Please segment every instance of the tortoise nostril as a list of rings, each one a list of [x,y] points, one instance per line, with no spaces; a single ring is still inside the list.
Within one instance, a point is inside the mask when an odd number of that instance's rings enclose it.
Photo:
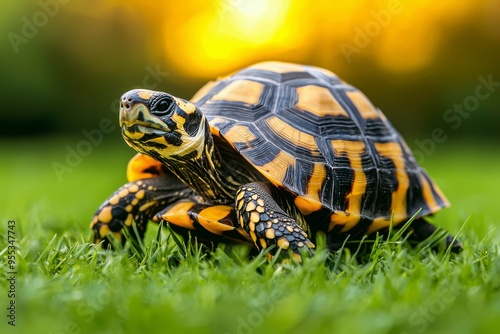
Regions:
[[[128,102],[132,102],[132,98],[128,98]]]
[[[130,109],[130,105],[128,103],[125,105],[126,109]]]
[[[120,108],[123,108],[123,103],[120,103]]]

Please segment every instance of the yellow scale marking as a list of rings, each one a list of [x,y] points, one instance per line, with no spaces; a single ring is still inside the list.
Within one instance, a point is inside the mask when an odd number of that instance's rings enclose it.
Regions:
[[[396,170],[396,175],[399,185],[396,191],[393,192],[391,198],[391,204],[390,211],[394,213],[394,219],[393,224],[396,225],[408,218],[406,210],[406,196],[409,185],[409,179],[405,169],[405,164],[401,146],[395,142],[389,142],[387,143],[375,143],[375,147],[379,155],[391,159],[395,166]],[[390,218],[381,217],[374,220],[369,227],[367,232],[371,233],[390,225]]]
[[[306,110],[314,114],[319,117],[328,116],[342,116],[349,117],[347,113],[327,88],[314,85],[308,85],[297,88],[298,100],[295,107],[302,110]]]
[[[139,207],[139,211],[143,212],[150,208],[151,207],[157,204],[157,201],[150,201],[152,202],[148,202],[144,204]]]
[[[110,198],[109,203],[113,205],[115,205],[119,203],[120,197],[118,194],[116,194]]]
[[[329,229],[330,232],[336,225],[345,225],[341,231],[344,232],[355,226],[360,220],[362,196],[364,195],[366,188],[366,176],[363,170],[361,157],[367,151],[364,143],[360,142],[341,140],[332,140],[331,143],[335,156],[347,155],[350,163],[350,167],[354,170],[354,176],[352,192],[345,197],[348,202],[347,207],[345,212],[335,212],[331,215]]]
[[[373,105],[364,94],[359,91],[346,92],[347,96],[358,110],[361,115],[364,119],[375,119],[379,118],[379,114],[376,109]]]
[[[217,100],[242,102],[250,105],[254,105],[258,103],[264,87],[262,83],[257,82],[248,80],[235,80],[229,84],[211,98],[212,101],[219,101]]]
[[[135,184],[129,187],[130,194],[131,193],[136,193],[139,189],[139,187]]]
[[[281,248],[286,249],[289,247],[289,243],[287,239],[282,237],[277,240],[277,246]]]
[[[118,194],[121,198],[122,198],[126,197],[129,193],[129,190],[127,188],[123,188],[125,189],[120,190]]]
[[[107,234],[111,232],[111,231],[108,225],[101,225],[100,229],[99,230],[99,234],[100,238],[104,238]]]
[[[99,222],[100,221],[104,223],[108,223],[112,220],[113,216],[112,218],[111,206],[105,206],[98,215]]]
[[[275,238],[275,234],[273,229],[270,228],[266,230],[265,235],[267,239],[273,239]]]
[[[256,223],[260,221],[260,216],[258,212],[254,211],[252,213],[251,211],[250,217],[250,221]]]
[[[248,203],[245,209],[248,212],[252,211],[256,208],[256,204],[252,201]]]
[[[136,198],[140,199],[139,200],[144,198],[145,194],[145,192],[143,189],[139,191],[136,194]]]
[[[130,214],[128,215],[127,216],[127,217],[124,223],[127,226],[131,226],[133,222],[133,216],[134,215]]]

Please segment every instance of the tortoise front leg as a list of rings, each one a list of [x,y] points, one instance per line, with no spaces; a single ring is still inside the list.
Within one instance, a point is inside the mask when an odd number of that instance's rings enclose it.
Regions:
[[[304,251],[312,254],[315,246],[309,239],[305,231],[299,226],[295,220],[286,214],[273,198],[270,186],[265,183],[259,182],[255,182],[241,186],[237,192],[235,205],[237,219],[240,225],[250,236],[259,250],[275,245],[279,248],[286,250],[291,248],[294,258],[300,261],[300,253]],[[276,253],[276,249],[271,252]]]
[[[131,236],[135,239],[143,239],[148,220],[152,219],[155,214],[164,207],[183,199],[195,198],[195,196],[192,190],[187,186],[178,180],[175,176],[167,174],[162,176],[134,181],[126,184],[113,193],[99,208],[95,213],[91,222],[90,226],[94,233],[94,242],[98,243],[102,241],[105,248],[109,245],[108,235],[111,234],[123,245],[126,241],[123,235],[123,229],[125,228],[129,230]],[[132,224],[135,220],[138,234],[137,236],[135,232]]]

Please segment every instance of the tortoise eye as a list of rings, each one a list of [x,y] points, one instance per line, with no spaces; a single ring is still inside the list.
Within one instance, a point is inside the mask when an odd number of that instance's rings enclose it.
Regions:
[[[157,115],[164,115],[170,112],[172,108],[173,104],[173,100],[169,98],[164,98],[159,101],[151,108],[151,112]]]

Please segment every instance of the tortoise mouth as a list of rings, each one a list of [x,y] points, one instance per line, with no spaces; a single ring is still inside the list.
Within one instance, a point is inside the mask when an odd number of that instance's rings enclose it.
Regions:
[[[129,125],[122,123],[121,131],[123,136],[130,140],[135,141],[139,141],[144,139],[144,136],[147,136],[148,138],[155,137],[162,137],[171,132],[170,129],[161,127],[159,126],[146,123],[138,123]]]
[[[140,104],[128,109],[121,108],[120,111],[119,119],[122,131],[122,135],[136,141],[145,135],[162,136],[172,131],[172,129],[160,119],[150,114],[148,108],[142,104]]]

